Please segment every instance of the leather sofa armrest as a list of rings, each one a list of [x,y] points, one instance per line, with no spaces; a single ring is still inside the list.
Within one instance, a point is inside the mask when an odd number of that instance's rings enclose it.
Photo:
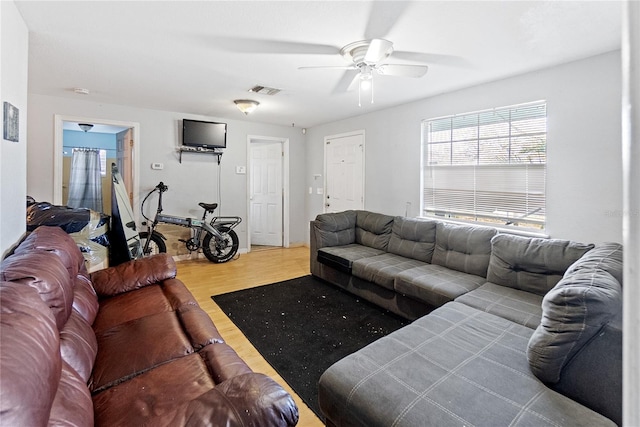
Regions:
[[[171,256],[165,253],[161,253],[150,257],[130,261],[111,267],[91,273],[90,277],[94,287],[99,297],[108,297],[134,290],[172,278],[176,277],[177,269],[175,262]]]
[[[271,378],[263,374],[257,373],[248,373],[227,379],[210,390],[189,403],[184,412],[180,411],[176,414],[177,419],[172,420],[171,425],[207,425],[223,425],[228,427],[256,425],[265,426],[295,426],[299,418],[298,408],[290,394]]]

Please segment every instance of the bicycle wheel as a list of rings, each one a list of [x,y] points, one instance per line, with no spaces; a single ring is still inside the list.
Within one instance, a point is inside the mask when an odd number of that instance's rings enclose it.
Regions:
[[[148,250],[144,254],[144,256],[148,256],[160,253],[166,253],[166,245],[163,238],[153,231],[149,239],[149,232],[139,232],[141,248],[144,248],[148,239],[150,240]]]
[[[223,226],[216,229],[222,235],[223,239],[219,241],[210,233],[208,231],[203,240],[203,253],[209,261],[216,263],[223,263],[232,259],[237,252],[239,243],[237,234],[233,230]]]

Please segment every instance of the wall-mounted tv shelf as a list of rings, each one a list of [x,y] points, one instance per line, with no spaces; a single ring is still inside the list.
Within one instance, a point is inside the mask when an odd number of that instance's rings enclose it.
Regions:
[[[182,163],[182,153],[207,154],[217,156],[218,166],[220,163],[223,152],[218,150],[212,149],[197,148],[193,147],[182,146],[178,147],[179,155],[179,162]]]

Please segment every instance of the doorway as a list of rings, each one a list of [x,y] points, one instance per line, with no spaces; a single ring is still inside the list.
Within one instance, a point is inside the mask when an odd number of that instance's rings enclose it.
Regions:
[[[324,152],[325,162],[325,177],[324,212],[339,212],[347,210],[355,210],[364,209],[364,157],[365,139],[364,130],[325,137],[325,148]]]
[[[288,206],[289,200],[288,159],[289,143],[288,139],[256,136],[248,136],[248,174],[247,178],[248,188],[248,216],[249,220],[248,247],[250,251],[278,247],[289,247],[289,229]]]
[[[85,132],[78,126],[80,123],[92,125],[86,133],[109,135],[113,136],[113,149],[106,152],[104,158],[106,170],[106,175],[103,179],[103,199],[104,203],[103,210],[106,214],[111,215],[110,206],[111,196],[110,163],[115,162],[121,171],[130,197],[136,220],[139,220],[139,211],[136,207],[139,199],[138,192],[139,173],[138,169],[139,147],[135,142],[139,140],[139,124],[134,122],[127,122],[101,119],[55,115],[54,156],[53,203],[62,206],[65,202],[65,183],[71,158],[66,158],[70,153],[71,149],[65,146],[65,132]]]

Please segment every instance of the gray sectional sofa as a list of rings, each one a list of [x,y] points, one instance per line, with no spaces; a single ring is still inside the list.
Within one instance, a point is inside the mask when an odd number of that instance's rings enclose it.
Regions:
[[[335,363],[319,380],[319,403],[329,426],[557,426],[620,425],[622,414],[622,247],[616,243],[589,245],[558,239],[529,238],[498,232],[495,228],[454,224],[443,221],[396,217],[365,211],[350,211],[319,215],[311,222],[310,241],[312,274],[414,322]]]

